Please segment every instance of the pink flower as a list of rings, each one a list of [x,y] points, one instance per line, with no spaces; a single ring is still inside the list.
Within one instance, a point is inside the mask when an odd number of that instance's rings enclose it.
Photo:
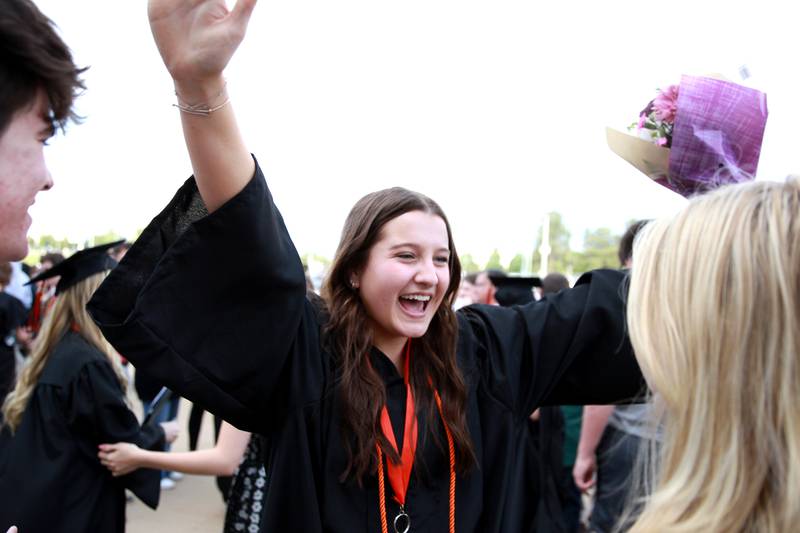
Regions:
[[[674,121],[677,110],[678,90],[678,85],[671,85],[664,90],[660,90],[653,102],[653,108],[655,115],[658,120],[672,124]]]
[[[642,129],[644,127],[646,119],[646,116],[643,114],[641,114],[639,118],[639,120],[637,126],[638,129]]]

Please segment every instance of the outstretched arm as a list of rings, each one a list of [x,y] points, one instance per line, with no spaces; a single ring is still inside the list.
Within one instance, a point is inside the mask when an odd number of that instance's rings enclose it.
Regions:
[[[240,430],[225,422],[221,428],[218,441],[214,448],[189,452],[163,452],[144,450],[131,443],[100,444],[98,453],[101,463],[111,471],[113,476],[121,476],[139,468],[179,471],[190,474],[226,476],[232,475],[240,463],[244,454],[251,434]]]
[[[179,104],[184,135],[199,191],[209,212],[213,212],[243,189],[254,173],[254,162],[242,139],[231,104],[226,102],[228,98],[223,71],[243,39],[256,0],[238,0],[232,10],[227,9],[225,0],[149,0],[148,14],[153,35],[162,58],[174,82]],[[197,109],[217,109],[205,115],[189,112],[186,107]]]

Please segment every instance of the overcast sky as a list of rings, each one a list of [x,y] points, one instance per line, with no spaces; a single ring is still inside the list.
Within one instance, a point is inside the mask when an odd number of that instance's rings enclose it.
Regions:
[[[543,213],[558,210],[580,243],[584,229],[606,226],[620,233],[629,219],[663,216],[679,208],[685,201],[637,172],[606,148],[604,127],[629,125],[658,88],[678,82],[681,74],[716,72],[738,81],[738,67],[745,63],[753,76],[744,83],[768,93],[769,116],[758,178],[782,179],[787,173],[800,171],[800,153],[795,146],[800,115],[795,18],[787,3],[699,1],[656,2],[635,0],[569,2],[430,0],[384,2],[377,0],[260,1],[256,8],[245,41],[226,73],[233,102],[250,149],[256,154],[300,253],[332,256],[346,212],[359,197],[372,190],[398,185],[424,192],[439,202],[451,220],[459,253],[470,253],[481,262],[497,247],[504,261],[532,247]],[[40,0],[36,4],[58,24],[78,63],[92,67],[85,76],[88,89],[77,104],[86,121],[52,142],[45,152],[56,186],[33,206],[31,235],[51,234],[80,241],[111,230],[129,236],[155,216],[190,172],[171,85],[150,36],[144,1]]]

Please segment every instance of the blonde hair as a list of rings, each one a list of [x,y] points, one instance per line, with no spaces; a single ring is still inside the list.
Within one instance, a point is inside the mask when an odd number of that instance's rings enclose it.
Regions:
[[[750,532],[787,532],[797,529],[800,516],[800,180],[791,177],[785,183],[759,182],[730,186],[694,199],[673,219],[650,223],[636,241],[627,313],[631,340],[643,373],[664,407],[664,438],[657,456],[651,459],[651,493],[643,499],[644,507],[630,532]]]
[[[124,391],[128,383],[122,372],[116,353],[91,319],[85,309],[86,304],[105,277],[106,273],[102,272],[89,277],[59,294],[53,307],[46,317],[35,341],[27,364],[21,373],[14,389],[7,396],[2,407],[3,417],[13,433],[18,428],[31,395],[46,364],[56,345],[70,328],[75,326],[82,337],[107,356]]]

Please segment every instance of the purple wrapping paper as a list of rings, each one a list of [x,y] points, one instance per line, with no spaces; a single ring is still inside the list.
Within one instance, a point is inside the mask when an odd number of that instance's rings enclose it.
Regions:
[[[669,178],[658,178],[659,183],[684,196],[700,193],[728,183],[734,183],[753,179],[756,172],[768,113],[765,94],[753,89],[717,79],[683,75],[680,84],[672,143],[669,158]]]

